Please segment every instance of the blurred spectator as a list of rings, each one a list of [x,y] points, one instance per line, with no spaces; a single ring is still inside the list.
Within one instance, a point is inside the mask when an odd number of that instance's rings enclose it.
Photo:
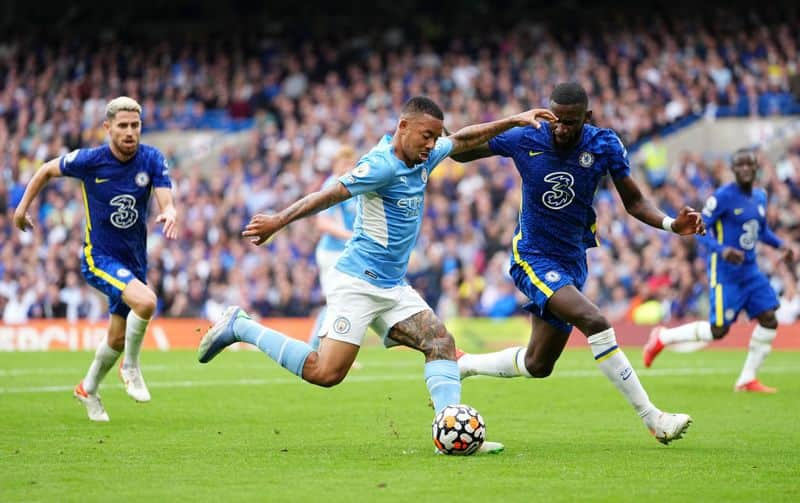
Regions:
[[[689,118],[800,112],[791,84],[797,81],[797,13],[771,17],[760,11],[698,9],[692,14],[671,17],[653,12],[646,18],[608,13],[591,18],[592,31],[518,21],[511,27],[493,27],[470,34],[468,39],[422,40],[414,21],[385,38],[379,29],[327,40],[305,33],[253,33],[245,39],[232,34],[219,40],[193,33],[146,47],[118,39],[71,38],[55,45],[38,38],[12,35],[0,63],[0,266],[0,306],[5,323],[25,321],[29,316],[105,316],[96,294],[71,278],[78,274],[84,231],[81,189],[67,180],[51,184],[30,211],[37,225],[29,234],[14,231],[9,217],[33,171],[45,160],[104,141],[101,110],[108,99],[126,92],[143,102],[145,131],[215,128],[229,130],[248,128],[251,134],[245,147],[224,149],[217,170],[205,173],[191,160],[171,159],[176,203],[185,213],[183,235],[174,243],[159,238],[159,229],[151,222],[149,281],[159,293],[159,312],[165,316],[215,316],[221,306],[238,302],[262,316],[307,316],[321,303],[312,250],[318,232],[294,225],[261,250],[240,239],[240,231],[253,213],[278,209],[322,184],[332,153],[341,143],[352,143],[363,153],[394,127],[396,111],[409,96],[425,92],[442,105],[449,130],[546,103],[554,83],[577,78],[590,92],[595,124],[616,129],[630,149],[645,138],[643,171],[633,167],[657,205],[673,213],[685,203],[700,208],[706,196],[732,176],[725,160],[699,152],[684,152],[675,166],[667,166],[660,138]],[[409,268],[409,279],[444,319],[460,314],[499,316],[522,312],[505,275],[520,202],[518,174],[507,159],[490,158],[470,164],[444,161],[430,176],[422,231]],[[589,295],[614,319],[625,318],[646,302],[663,317],[705,316],[705,251],[689,239],[679,239],[629,219],[609,183],[597,193],[597,235],[602,247],[589,251]],[[777,165],[762,159],[761,182],[775,202],[769,221],[783,238],[800,242],[800,139],[798,135]],[[783,280],[787,305],[792,306],[797,280]]]

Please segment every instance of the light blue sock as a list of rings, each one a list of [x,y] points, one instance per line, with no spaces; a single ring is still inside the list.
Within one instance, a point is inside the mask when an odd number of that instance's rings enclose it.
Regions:
[[[319,331],[321,330],[324,320],[327,308],[327,306],[322,306],[318,313],[313,329],[308,342],[312,349],[316,351],[319,347],[320,343]]]
[[[296,375],[302,377],[303,367],[308,356],[313,350],[308,344],[289,337],[281,333],[263,326],[248,318],[243,317],[236,319],[233,328],[234,334],[237,339],[254,345],[280,365]]]
[[[436,360],[425,363],[425,378],[426,384],[434,404],[435,413],[437,413],[449,405],[461,403],[461,384],[458,366],[455,361],[445,360]]]

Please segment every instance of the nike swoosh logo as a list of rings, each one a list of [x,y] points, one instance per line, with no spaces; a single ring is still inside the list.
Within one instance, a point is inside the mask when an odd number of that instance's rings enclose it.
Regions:
[[[529,156],[532,157],[534,157],[542,154],[545,152],[539,152],[529,151]]]
[[[95,178],[95,183],[98,184],[100,184],[108,181],[111,179],[106,178],[100,179],[102,178]]]
[[[734,210],[734,214],[737,215],[744,213],[742,208],[737,208],[735,209]]]

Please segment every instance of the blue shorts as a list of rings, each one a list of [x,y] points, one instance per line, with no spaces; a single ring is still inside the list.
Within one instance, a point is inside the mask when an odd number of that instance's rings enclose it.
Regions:
[[[750,274],[736,281],[721,281],[710,288],[710,325],[719,327],[727,326],[735,322],[740,312],[744,309],[751,320],[766,311],[777,309],[780,305],[779,300],[767,277],[760,271],[754,274]]]
[[[109,313],[126,317],[130,309],[122,300],[122,293],[127,285],[135,278],[145,283],[145,271],[135,271],[116,259],[109,256],[93,254],[89,257],[84,256],[82,262],[82,273],[87,283],[107,296],[109,305]]]
[[[566,333],[571,333],[572,325],[560,319],[546,309],[546,305],[552,295],[561,288],[571,284],[581,291],[587,276],[587,264],[585,258],[578,260],[540,256],[521,256],[517,258],[513,257],[510,272],[517,288],[531,300],[523,308],[547,322],[555,328]]]

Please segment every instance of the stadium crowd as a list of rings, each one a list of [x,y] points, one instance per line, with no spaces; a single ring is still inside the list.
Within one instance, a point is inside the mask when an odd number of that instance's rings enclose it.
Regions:
[[[160,316],[215,318],[224,306],[236,303],[261,316],[307,316],[322,303],[313,252],[318,234],[309,222],[295,224],[260,251],[239,237],[252,213],[282,208],[302,194],[318,188],[327,175],[331,158],[341,144],[351,144],[362,153],[395,127],[396,112],[408,97],[425,93],[443,106],[449,130],[544,104],[555,82],[579,80],[590,92],[595,124],[615,129],[627,145],[651,148],[650,135],[667,132],[688,119],[800,113],[797,99],[799,72],[797,18],[755,22],[754,13],[719,12],[711,20],[698,17],[627,20],[610,17],[601,32],[578,31],[568,38],[554,36],[544,23],[525,23],[513,30],[472,34],[469,38],[412,37],[400,28],[295,45],[279,37],[245,36],[224,41],[202,37],[138,47],[121,41],[75,39],[55,45],[20,36],[0,44],[0,214],[0,311],[4,324],[40,317],[102,318],[106,315],[99,296],[79,277],[84,215],[79,187],[68,179],[50,185],[34,208],[35,230],[23,234],[14,229],[10,217],[32,173],[45,160],[104,141],[103,110],[108,99],[123,94],[141,100],[145,131],[205,128],[250,129],[252,133],[244,149],[227,148],[214,171],[205,172],[170,151],[171,175],[182,226],[179,240],[168,243],[154,226],[149,242],[149,283],[157,289]],[[409,279],[444,319],[457,315],[506,316],[521,312],[519,297],[506,272],[519,203],[519,179],[511,163],[498,157],[467,164],[445,161],[430,178],[422,233],[409,267]],[[680,239],[628,219],[610,183],[597,196],[599,248],[589,253],[590,275],[585,290],[615,320],[633,316],[637,307],[650,302],[665,317],[704,316],[707,310],[705,251],[690,238]],[[661,170],[635,165],[634,170],[660,206],[673,215],[683,203],[699,207],[716,186],[731,179],[727,159],[686,151],[678,163]],[[770,193],[770,222],[781,237],[800,243],[800,136],[777,164],[763,158],[760,182]],[[785,303],[781,321],[796,320],[800,307],[796,275],[763,246],[762,259]]]

